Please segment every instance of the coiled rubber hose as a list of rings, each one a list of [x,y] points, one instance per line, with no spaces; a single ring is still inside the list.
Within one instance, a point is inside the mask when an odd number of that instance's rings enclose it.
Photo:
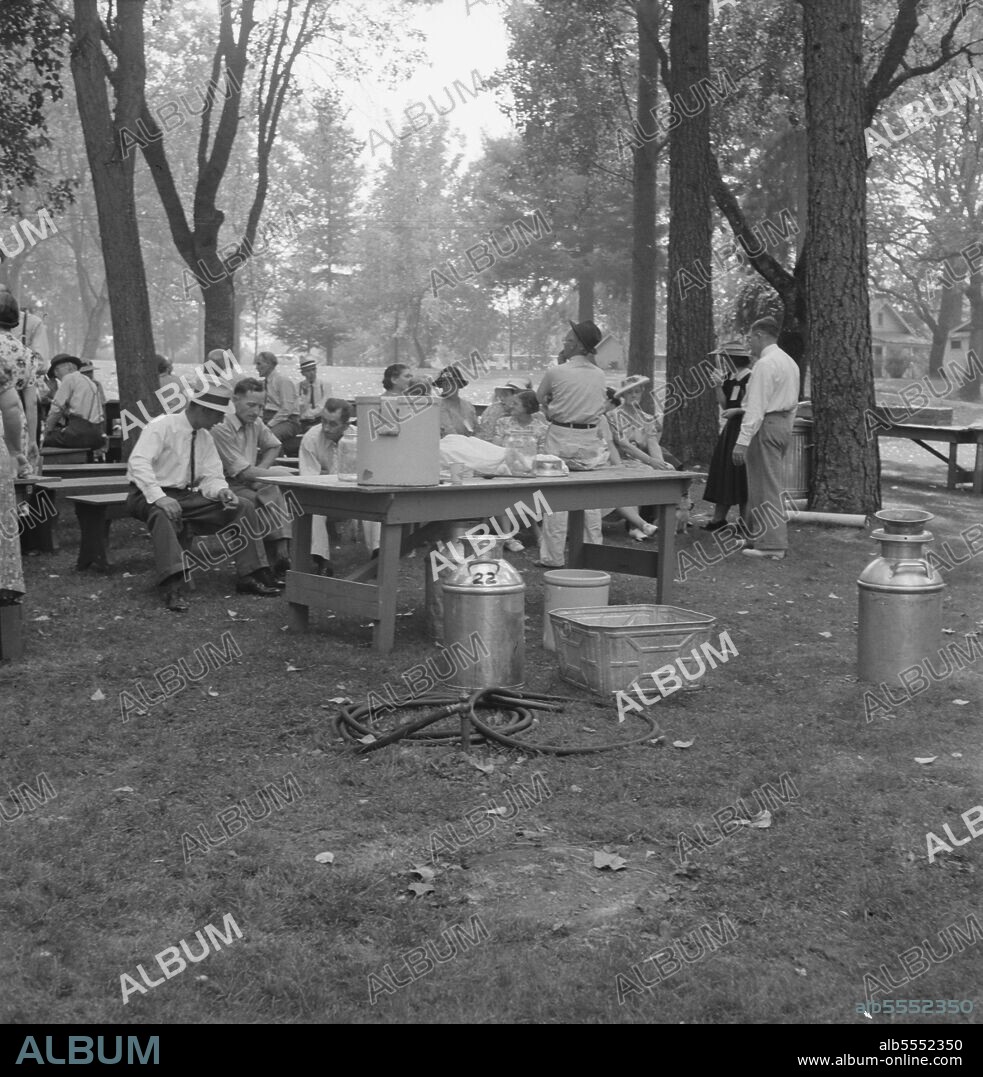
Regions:
[[[648,727],[643,734],[626,740],[598,745],[580,746],[561,746],[530,743],[515,738],[534,723],[536,710],[558,712],[563,710],[562,703],[582,701],[533,693],[521,693],[502,688],[488,688],[463,696],[436,694],[422,696],[400,707],[401,710],[437,706],[438,710],[403,724],[385,735],[372,727],[373,715],[369,704],[351,708],[341,705],[335,720],[337,731],[343,739],[358,746],[358,754],[368,754],[404,739],[425,745],[442,745],[460,739],[467,747],[472,727],[486,744],[493,743],[531,753],[562,755],[589,754],[614,750],[647,741],[659,733],[655,720],[639,712],[636,717]],[[455,716],[461,720],[457,729],[429,729],[432,725]],[[504,719],[483,721],[476,713],[479,709],[504,715]],[[364,740],[370,736],[376,739],[370,742]]]

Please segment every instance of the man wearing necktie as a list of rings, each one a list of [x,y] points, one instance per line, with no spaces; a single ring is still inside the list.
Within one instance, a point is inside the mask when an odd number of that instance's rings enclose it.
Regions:
[[[318,374],[318,364],[314,358],[306,358],[299,364],[303,378],[297,384],[299,396],[299,415],[301,424],[305,432],[319,424],[319,416],[325,402],[332,397],[332,386]]]
[[[263,525],[252,502],[237,497],[226,483],[222,463],[209,431],[224,418],[232,394],[226,385],[210,386],[192,396],[185,411],[153,418],[142,431],[128,462],[128,475],[131,485],[127,506],[129,513],[148,524],[154,547],[158,583],[166,609],[183,613],[188,607],[182,593],[185,576],[185,559],[179,536],[187,525],[198,533],[220,533],[224,550],[237,561],[237,592],[274,598],[279,592],[271,577],[262,541]]]

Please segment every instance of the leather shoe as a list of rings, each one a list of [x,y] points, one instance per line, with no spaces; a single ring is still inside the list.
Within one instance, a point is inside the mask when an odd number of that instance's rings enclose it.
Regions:
[[[286,586],[286,581],[276,576],[271,568],[265,567],[253,574],[259,581],[269,587],[273,587],[282,592]]]
[[[181,613],[185,612],[189,609],[189,605],[185,600],[179,588],[174,587],[163,589],[163,600],[165,608],[170,612]]]
[[[275,581],[281,581],[285,584],[285,579],[286,573],[292,569],[292,564],[289,558],[280,558],[273,563],[270,567],[271,573]]]
[[[264,597],[279,597],[281,591],[277,587],[271,586],[264,582],[258,572],[242,578],[237,581],[236,588],[237,593],[254,595]]]

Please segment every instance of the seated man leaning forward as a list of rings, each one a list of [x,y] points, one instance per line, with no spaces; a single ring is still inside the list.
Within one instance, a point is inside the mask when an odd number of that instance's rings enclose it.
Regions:
[[[157,580],[167,610],[183,613],[188,607],[182,593],[186,567],[179,535],[188,524],[201,533],[230,532],[236,546],[227,550],[236,560],[239,593],[273,597],[281,592],[274,586],[261,541],[251,537],[262,533],[262,524],[251,501],[238,498],[226,484],[221,461],[209,431],[222,421],[232,396],[227,386],[214,386],[193,395],[185,411],[152,419],[140,433],[127,468],[131,486],[127,506],[131,515],[147,523],[154,546]]]
[[[84,360],[65,354],[58,354],[52,361],[48,376],[57,378],[59,385],[53,399],[44,429],[44,443],[46,447],[69,448],[102,448],[105,434],[105,412],[96,383],[81,372]]]
[[[319,413],[319,425],[308,431],[302,439],[299,452],[299,469],[302,477],[306,477],[338,474],[339,443],[349,427],[351,419],[351,408],[348,402],[337,398],[328,398]],[[313,516],[311,554],[318,572],[322,576],[334,576],[325,516]]]
[[[280,488],[265,481],[268,477],[293,475],[289,468],[274,466],[274,462],[280,453],[281,443],[260,418],[265,400],[265,386],[258,379],[247,377],[238,380],[233,393],[233,411],[211,432],[230,487],[237,496],[254,504],[266,526],[264,543],[274,582],[278,586],[285,585],[285,574],[291,567],[289,556],[289,541],[291,536],[290,515]]]
[[[265,391],[265,400],[262,418],[277,438],[282,442],[289,438],[302,435],[303,430],[300,420],[300,406],[297,386],[288,376],[277,369],[278,361],[277,356],[271,352],[263,351],[258,354],[255,363],[259,376],[263,379]]]

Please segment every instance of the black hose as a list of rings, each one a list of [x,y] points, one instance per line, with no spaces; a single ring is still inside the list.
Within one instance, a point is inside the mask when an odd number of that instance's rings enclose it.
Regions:
[[[534,725],[534,710],[562,711],[562,703],[581,701],[532,693],[522,693],[503,688],[486,688],[467,696],[425,695],[409,702],[399,709],[438,706],[438,710],[405,723],[383,736],[372,725],[372,708],[368,705],[351,708],[342,705],[335,719],[336,730],[344,740],[357,745],[358,754],[368,754],[404,739],[426,746],[443,745],[462,738],[462,729],[429,730],[430,726],[456,715],[466,724],[470,722],[485,744],[493,743],[527,752],[559,755],[589,754],[613,750],[648,741],[659,732],[655,720],[641,713],[636,716],[648,726],[645,733],[627,740],[591,746],[561,746],[530,743],[516,739],[516,735]],[[504,713],[507,722],[498,728],[476,716],[478,708]],[[377,738],[370,743],[363,742],[368,735]]]

